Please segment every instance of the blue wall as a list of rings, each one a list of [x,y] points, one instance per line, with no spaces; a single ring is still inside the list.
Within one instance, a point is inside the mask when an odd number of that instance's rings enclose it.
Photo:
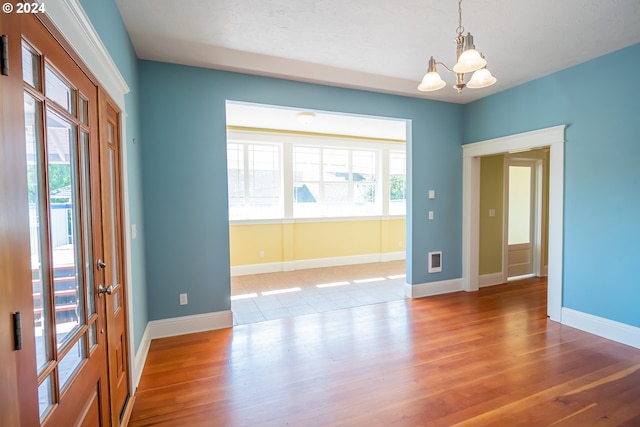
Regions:
[[[140,60],[141,125],[144,130],[143,161],[143,178],[148,282],[153,291],[148,294],[149,320],[226,310],[230,308],[230,278],[228,232],[225,101],[230,100],[407,119],[412,123],[412,139],[407,145],[410,200],[407,217],[407,281],[413,284],[457,278],[461,277],[461,232],[462,164],[460,143],[462,139],[462,106],[403,97],[303,83],[263,77]],[[443,273],[427,274],[427,253],[434,250],[443,250]],[[189,305],[179,306],[179,293],[189,293]],[[427,195],[429,189],[436,189],[437,199],[429,201]],[[436,221],[427,221],[428,210],[436,211]]]
[[[135,351],[138,349],[145,329],[148,322],[145,256],[145,231],[142,198],[141,152],[142,140],[140,130],[138,76],[138,61],[118,9],[113,1],[80,0],[81,4],[128,85],[131,90],[125,97],[126,121],[126,141],[122,141],[122,146],[127,155],[128,199],[130,218],[131,224],[136,224],[137,232],[137,238],[131,241],[131,261],[133,294],[129,296],[129,302],[132,306],[134,328],[133,332]]]
[[[640,281],[637,268],[640,256],[640,86],[628,71],[640,69],[640,45],[636,45],[466,105],[464,142],[468,143],[567,123],[565,153],[564,275],[563,306],[583,312],[640,327]],[[601,79],[605,82],[601,88],[594,87]]]

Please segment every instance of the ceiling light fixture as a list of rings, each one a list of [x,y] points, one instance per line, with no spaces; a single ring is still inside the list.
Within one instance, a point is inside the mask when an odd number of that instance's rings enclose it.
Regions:
[[[446,84],[437,71],[436,66],[438,64],[442,65],[445,69],[456,74],[456,82],[453,86],[460,94],[465,86],[474,89],[487,87],[494,84],[496,80],[486,68],[487,61],[481,53],[476,50],[473,40],[473,36],[469,33],[463,37],[464,29],[462,25],[462,0],[458,0],[458,24],[456,42],[456,53],[457,63],[451,69],[441,62],[437,62],[432,55],[429,61],[428,70],[418,87],[419,91],[434,91],[443,88]],[[464,74],[474,72],[468,84],[465,83]]]
[[[308,111],[305,111],[297,113],[297,118],[299,122],[305,124],[309,124],[313,122],[316,116],[316,114],[312,112]]]

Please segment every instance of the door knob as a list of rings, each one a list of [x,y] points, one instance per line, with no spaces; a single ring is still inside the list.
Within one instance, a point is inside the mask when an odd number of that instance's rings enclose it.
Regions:
[[[109,285],[107,288],[104,284],[100,284],[98,288],[98,295],[100,295],[100,296],[105,293],[111,296],[114,290],[114,286],[113,285]]]
[[[102,259],[98,259],[97,262],[97,267],[100,271],[101,270],[107,267],[106,266],[106,265]]]

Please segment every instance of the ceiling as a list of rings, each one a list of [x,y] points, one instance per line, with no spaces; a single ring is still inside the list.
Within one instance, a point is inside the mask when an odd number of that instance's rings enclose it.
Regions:
[[[415,88],[426,71],[430,55],[452,68],[455,55],[455,39],[458,22],[458,1],[452,0],[116,0],[138,57],[145,59],[261,75],[459,103],[466,103],[640,42],[640,0],[465,0],[462,5],[462,24],[474,37],[476,46],[488,59],[488,67],[498,80],[494,86],[483,89],[465,89],[461,95],[450,87],[456,79],[440,65],[439,70],[448,87],[436,92],[422,93]]]
[[[307,133],[326,134],[404,141],[406,140],[406,129],[407,125],[405,120],[380,117],[375,117],[324,111],[313,111],[266,105],[227,101],[226,106],[226,122],[228,126],[283,130]],[[313,112],[313,118],[308,122],[303,122],[298,118],[298,114]]]

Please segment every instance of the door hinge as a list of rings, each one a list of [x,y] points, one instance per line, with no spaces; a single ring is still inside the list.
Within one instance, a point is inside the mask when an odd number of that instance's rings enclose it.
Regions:
[[[0,73],[5,76],[9,76],[9,71],[8,48],[8,35],[2,35],[1,38],[0,61]]]
[[[14,350],[22,350],[22,341],[21,320],[21,316],[20,312],[13,312],[14,335]]]

